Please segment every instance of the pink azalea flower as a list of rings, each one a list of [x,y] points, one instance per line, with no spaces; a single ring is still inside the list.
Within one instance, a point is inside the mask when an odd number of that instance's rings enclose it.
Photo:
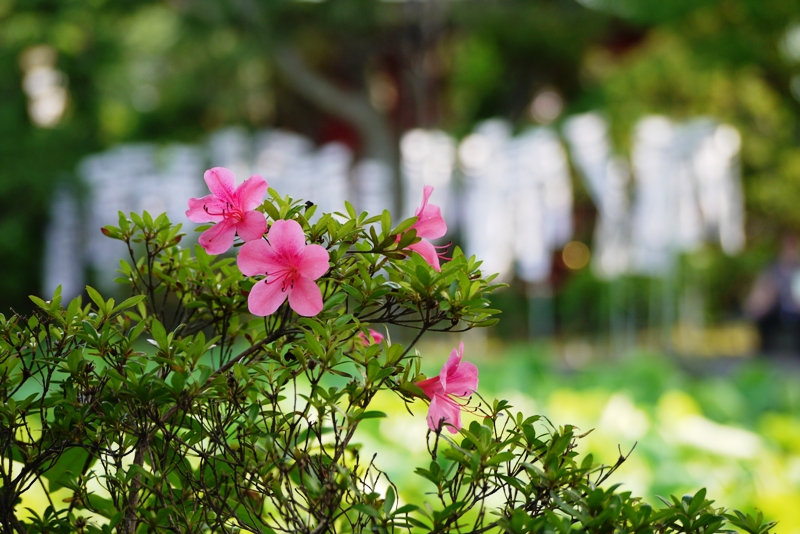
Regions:
[[[462,406],[452,397],[467,397],[477,390],[478,382],[478,369],[474,364],[467,362],[461,362],[464,349],[462,341],[457,348],[453,350],[438,376],[416,383],[423,391],[430,400],[430,404],[427,419],[429,428],[434,431],[439,431],[445,424],[451,433],[456,433],[461,427],[461,412]]]
[[[432,186],[424,186],[423,201],[419,208],[416,210],[415,215],[419,220],[410,228],[416,230],[417,237],[429,239],[436,239],[444,236],[447,231],[447,225],[442,217],[439,206],[427,203],[434,189]],[[426,262],[430,264],[436,271],[441,271],[439,259],[441,254],[436,252],[436,247],[427,241],[422,240],[407,247],[407,248],[420,254]],[[400,238],[398,235],[398,242]]]
[[[384,335],[377,331],[373,329],[369,329],[369,337],[362,331],[358,332],[358,336],[364,346],[369,346],[375,344],[380,344],[384,339]]]
[[[266,275],[266,279],[258,281],[253,287],[248,298],[248,308],[253,315],[266,316],[274,313],[287,298],[292,309],[300,315],[309,317],[318,314],[323,306],[321,292],[315,281],[329,270],[329,254],[325,248],[317,244],[306,245],[304,233],[299,223],[293,220],[278,220],[271,225],[267,240],[248,241],[241,248],[237,262],[242,273],[248,276]]]
[[[226,168],[216,167],[204,172],[204,179],[212,194],[199,198],[191,198],[188,202],[189,208],[186,212],[187,219],[194,222],[215,222],[214,226],[202,233],[198,241],[209,254],[220,254],[228,250],[233,244],[234,237],[237,233],[244,242],[260,239],[266,230],[266,220],[263,214],[254,210],[262,202],[268,187],[267,183],[260,175],[254,175],[236,187],[234,174]]]

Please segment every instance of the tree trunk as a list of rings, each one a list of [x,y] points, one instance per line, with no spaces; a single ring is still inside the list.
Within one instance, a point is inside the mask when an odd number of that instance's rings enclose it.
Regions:
[[[373,108],[366,94],[346,91],[342,90],[308,67],[296,51],[284,44],[276,48],[274,52],[275,63],[282,77],[301,95],[326,112],[345,119],[357,128],[364,146],[364,157],[375,159],[386,163],[392,171],[394,184],[395,212],[400,214],[402,193],[398,170],[398,143],[392,133],[386,117]]]

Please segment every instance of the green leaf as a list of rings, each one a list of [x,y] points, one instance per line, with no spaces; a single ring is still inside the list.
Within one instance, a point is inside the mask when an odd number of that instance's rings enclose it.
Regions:
[[[401,239],[397,244],[397,248],[400,250],[404,249],[414,242],[417,238],[415,229],[410,229],[401,235]]]
[[[157,319],[153,318],[151,323],[150,330],[154,340],[159,348],[165,352],[169,350],[167,339],[167,335],[166,331],[164,327]]]
[[[402,234],[408,230],[418,221],[418,217],[411,217],[401,222],[391,233],[394,234]]]
[[[299,319],[301,323],[308,326],[312,329],[315,334],[321,338],[327,338],[328,336],[325,326],[315,319],[313,318],[304,318]]]
[[[383,511],[385,515],[389,515],[394,505],[396,498],[394,488],[391,486],[389,486],[386,492],[386,494],[383,507]]]
[[[505,462],[513,460],[516,457],[514,453],[506,451],[493,456],[488,460],[487,460],[486,464],[491,466],[495,466]]]
[[[186,381],[186,376],[182,373],[176,373],[178,372],[172,374],[170,381],[173,390],[177,393],[179,393],[183,391]]]
[[[281,218],[278,210],[272,202],[267,201],[263,205],[264,209],[266,213],[273,221],[277,221]]]
[[[345,208],[347,212],[351,219],[356,219],[357,215],[356,211],[352,205],[349,201],[345,201]]]
[[[145,225],[141,217],[136,213],[131,211],[130,215],[130,219],[134,222],[133,223],[140,228],[144,228],[146,226]]]
[[[705,488],[701,488],[692,498],[690,504],[688,513],[691,515],[695,515],[700,508],[705,504],[706,490]]]
[[[368,419],[379,418],[383,418],[387,417],[387,413],[380,411],[376,411],[366,411],[356,416],[355,420],[358,421]]]
[[[394,516],[418,510],[420,508],[416,505],[411,504],[407,504],[405,505],[400,507],[396,510],[395,511]]]
[[[84,320],[82,323],[82,327],[84,331],[93,341],[97,341],[99,335],[97,331],[92,324],[88,321]]]
[[[310,352],[319,358],[321,358],[325,355],[325,351],[320,343],[313,334],[309,332],[304,332],[304,339]]]
[[[86,290],[88,294],[91,299],[97,306],[98,310],[103,311],[105,307],[105,302],[99,292],[90,286],[86,285]]]
[[[114,307],[111,314],[115,314],[121,311],[135,306],[146,298],[144,295],[135,295],[125,300],[121,303]]]
[[[424,286],[428,286],[431,282],[431,277],[429,269],[425,266],[421,265],[417,265],[415,271],[420,281]]]
[[[377,518],[381,517],[379,512],[373,508],[365,504],[361,503],[357,503],[352,506],[352,509],[367,515],[371,517]]]
[[[343,302],[347,299],[347,295],[344,291],[340,291],[335,293],[325,301],[322,311],[327,311],[337,306]]]
[[[42,299],[36,296],[30,294],[29,299],[42,309],[49,312],[50,310],[50,306]]]
[[[80,362],[83,360],[83,351],[80,349],[73,349],[69,354],[67,358],[67,365],[71,373],[73,374],[77,373]]]
[[[383,236],[388,236],[391,231],[391,216],[388,210],[383,210],[381,217],[381,228]]]
[[[416,396],[420,398],[427,398],[427,397],[422,389],[414,383],[410,381],[403,381],[400,386],[401,389]]]
[[[43,474],[48,481],[49,492],[53,492],[69,484],[69,480],[78,476],[89,458],[89,452],[77,447],[73,447],[63,452],[53,466]]]

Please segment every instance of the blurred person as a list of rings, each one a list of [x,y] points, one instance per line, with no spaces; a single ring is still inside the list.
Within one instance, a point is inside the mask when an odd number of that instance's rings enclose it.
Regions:
[[[781,248],[777,260],[761,272],[755,282],[745,302],[744,311],[756,324],[760,334],[761,352],[768,355],[790,353],[794,356],[800,356],[800,254],[797,235],[785,235],[781,241]]]

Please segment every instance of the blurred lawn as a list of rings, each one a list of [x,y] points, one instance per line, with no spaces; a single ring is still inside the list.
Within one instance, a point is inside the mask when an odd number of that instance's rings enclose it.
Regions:
[[[574,424],[584,431],[595,429],[579,445],[581,453],[594,453],[596,461],[611,465],[635,446],[632,455],[607,483],[617,483],[656,504],[657,496],[682,495],[706,486],[718,505],[750,511],[759,507],[769,518],[780,520],[778,533],[800,533],[800,362],[753,360],[725,361],[716,366],[704,362],[707,369],[718,367],[725,370],[724,374],[689,373],[680,362],[660,354],[638,352],[618,361],[592,361],[579,369],[569,368],[550,346],[523,344],[504,345],[490,341],[482,350],[479,343],[466,343],[465,360],[475,362],[480,370],[479,393],[487,400],[504,397],[525,414],[543,414],[555,425]],[[403,498],[416,501],[433,488],[412,470],[430,461],[426,454],[424,406],[415,403],[412,417],[398,398],[384,394],[374,407],[390,414],[387,419],[366,421],[365,432],[358,436],[366,452],[378,452],[377,462],[401,489]],[[420,345],[423,372],[431,376],[437,374],[455,342]]]

